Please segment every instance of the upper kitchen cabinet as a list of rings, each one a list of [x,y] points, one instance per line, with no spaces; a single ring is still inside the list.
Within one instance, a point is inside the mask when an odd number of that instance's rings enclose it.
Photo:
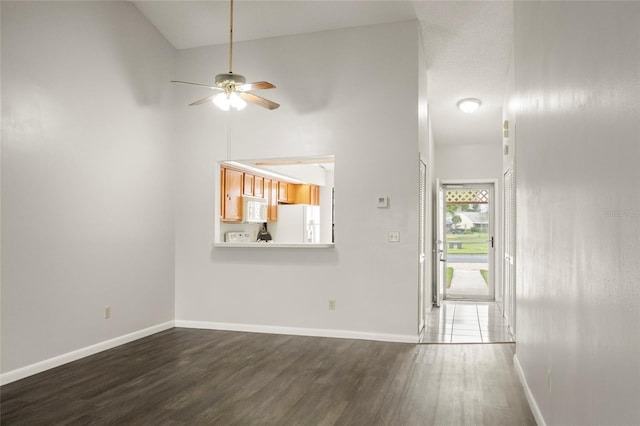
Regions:
[[[254,178],[254,185],[253,195],[257,197],[264,198],[268,198],[265,195],[266,190],[265,192],[264,186],[265,178],[261,176],[255,175]]]
[[[311,184],[300,184],[295,186],[295,199],[294,203],[301,204],[320,205],[319,186]],[[288,187],[291,189],[291,186]]]
[[[255,176],[252,174],[244,173],[243,176],[243,195],[247,195],[252,196],[254,195],[254,184]]]
[[[285,182],[278,182],[278,202],[283,203],[295,203],[296,197],[296,184]]]
[[[221,218],[225,221],[238,221],[242,220],[242,205],[243,173],[234,169],[223,168],[221,174],[221,185],[223,189],[222,193]]]
[[[264,178],[264,196],[268,201],[268,222],[273,222],[277,221],[278,191],[278,182],[272,179]]]
[[[278,190],[278,194],[277,198],[278,202],[284,202],[286,203],[288,199],[287,197],[288,189],[288,183],[284,182],[278,182],[277,184]]]

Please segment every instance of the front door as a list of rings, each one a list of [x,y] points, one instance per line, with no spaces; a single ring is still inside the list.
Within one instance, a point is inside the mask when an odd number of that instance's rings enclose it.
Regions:
[[[494,300],[493,253],[494,249],[493,198],[493,184],[443,184],[443,210],[444,222],[442,229],[443,240],[444,278],[444,299]]]

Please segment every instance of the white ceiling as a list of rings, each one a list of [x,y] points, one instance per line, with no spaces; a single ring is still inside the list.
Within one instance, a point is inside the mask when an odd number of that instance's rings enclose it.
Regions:
[[[429,105],[435,141],[439,144],[501,144],[502,107],[512,42],[512,3],[508,1],[354,1],[301,0],[281,1],[260,0],[256,1],[235,0],[234,5],[234,41],[244,41],[279,36],[418,19],[421,25],[429,76]],[[228,43],[229,1],[133,1],[137,7],[167,39],[177,49]],[[474,114],[464,114],[455,107],[456,102],[463,97],[476,97],[482,100],[483,106]]]

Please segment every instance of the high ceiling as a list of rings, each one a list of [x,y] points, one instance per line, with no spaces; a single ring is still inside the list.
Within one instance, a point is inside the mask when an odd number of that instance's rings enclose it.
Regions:
[[[508,1],[308,1],[304,0],[276,1],[265,0],[251,1],[236,0],[234,6],[234,42],[280,36],[418,19],[421,25],[428,70],[428,94],[434,139],[439,144],[501,144],[502,103],[504,95],[512,43],[512,3]],[[180,49],[228,43],[229,5],[228,1],[133,1],[136,6],[176,49]],[[454,106],[458,100],[466,97],[474,97],[482,100],[483,106],[474,114],[464,114]]]

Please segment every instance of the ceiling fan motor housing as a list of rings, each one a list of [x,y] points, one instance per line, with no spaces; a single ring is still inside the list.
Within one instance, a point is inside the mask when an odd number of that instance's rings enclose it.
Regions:
[[[226,87],[230,85],[236,86],[237,85],[241,85],[246,83],[246,78],[242,75],[230,73],[226,73],[222,74],[218,74],[215,78],[215,82],[218,87]]]

